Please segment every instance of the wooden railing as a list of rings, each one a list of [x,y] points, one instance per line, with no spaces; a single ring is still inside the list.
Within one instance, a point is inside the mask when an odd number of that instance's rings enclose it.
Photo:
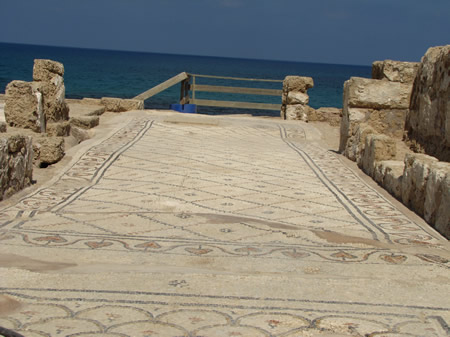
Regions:
[[[206,75],[190,74],[183,72],[156,86],[135,97],[135,99],[145,100],[181,82],[180,95],[180,104],[195,104],[199,106],[206,106],[232,108],[271,110],[280,111],[281,104],[275,104],[252,102],[216,100],[204,99],[198,99],[196,94],[199,92],[207,92],[252,95],[275,96],[281,97],[282,93],[282,89],[272,89],[249,87],[224,86],[197,84],[197,78],[204,78],[220,80],[262,82],[269,82],[282,83],[282,80],[243,78],[230,77]]]
[[[146,91],[135,97],[133,98],[135,99],[142,100],[146,100],[159,93],[189,78],[188,74],[184,72],[181,73],[156,86]]]

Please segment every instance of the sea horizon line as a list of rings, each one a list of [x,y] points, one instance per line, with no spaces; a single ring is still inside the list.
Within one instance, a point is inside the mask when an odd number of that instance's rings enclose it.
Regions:
[[[323,65],[338,66],[363,67],[371,67],[371,64],[352,64],[336,63],[316,62],[306,61],[286,60],[266,59],[262,58],[260,59],[256,58],[223,56],[211,55],[185,54],[181,54],[165,52],[146,51],[130,50],[125,50],[105,48],[82,47],[76,46],[62,46],[42,44],[36,44],[16,42],[8,42],[0,41],[0,44],[37,47],[57,48],[64,49],[71,49],[84,50],[97,51],[112,52],[125,53],[148,54],[193,57],[216,58],[220,59],[243,60],[269,62],[295,63],[300,64],[312,64]]]

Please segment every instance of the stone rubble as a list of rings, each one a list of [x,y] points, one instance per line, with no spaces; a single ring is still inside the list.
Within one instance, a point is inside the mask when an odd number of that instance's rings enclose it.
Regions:
[[[103,97],[101,100],[101,104],[105,106],[106,110],[106,111],[115,112],[123,112],[133,110],[143,110],[144,108],[144,102],[143,100],[131,99],[125,99],[110,97]]]
[[[314,83],[312,77],[291,76],[287,76],[283,82],[282,104],[281,111],[281,115],[282,119],[291,120],[300,120],[306,122],[308,121],[308,116],[313,109],[309,105],[309,97],[307,93],[307,90],[313,87]]]
[[[34,165],[40,167],[45,167],[52,164],[56,163],[64,157],[65,153],[65,145],[63,137],[48,137],[44,135],[40,137],[33,137],[33,148],[34,152],[33,161]]]
[[[73,128],[73,126],[78,127],[85,129],[89,129],[95,127],[99,125],[99,116],[79,116],[75,117],[71,117],[70,120],[70,124]]]
[[[16,159],[21,157],[14,152],[4,150],[6,145],[19,142],[16,135],[11,136],[7,134],[4,136],[0,164],[2,184],[0,198],[7,197],[28,185],[31,180],[32,168],[31,164],[23,168],[22,162],[31,163],[39,167],[45,167],[61,160],[65,154],[65,142],[64,137],[73,136],[75,141],[79,142],[91,138],[93,133],[88,129],[99,125],[99,116],[107,109],[103,106],[97,104],[94,108],[87,106],[81,113],[85,110],[96,115],[94,116],[82,116],[78,110],[76,115],[69,119],[69,106],[65,98],[64,71],[64,64],[52,60],[36,59],[34,62],[32,82],[18,81],[12,81],[7,85],[6,94],[0,97],[6,103],[0,107],[5,116],[5,122],[0,121],[0,133],[5,133],[8,125],[15,128],[32,130],[32,135],[25,137],[29,143],[21,156],[27,155],[26,159]],[[140,105],[129,100],[117,103],[120,109]],[[19,176],[23,176],[24,180],[19,182]]]

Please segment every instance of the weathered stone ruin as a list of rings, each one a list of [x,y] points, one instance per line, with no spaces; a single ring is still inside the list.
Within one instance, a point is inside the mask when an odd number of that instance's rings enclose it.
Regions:
[[[0,178],[1,182],[0,199],[10,195],[25,187],[31,183],[32,167],[31,163],[39,167],[45,167],[61,160],[65,154],[65,137],[71,136],[70,143],[81,142],[92,137],[94,127],[99,125],[99,116],[106,111],[118,112],[143,109],[145,103],[141,100],[113,98],[70,100],[72,105],[77,107],[70,118],[68,100],[65,99],[64,68],[63,64],[50,60],[38,59],[34,61],[33,82],[17,81],[12,81],[7,86],[5,95],[0,98],[6,102],[1,107],[4,111],[6,122],[0,121],[0,133],[7,133],[7,126],[11,127],[13,136],[4,135],[0,140]]]
[[[318,109],[310,108],[308,114],[308,121],[311,122],[326,122],[332,126],[339,126],[340,124],[341,119],[342,109],[333,107],[322,107]]]
[[[125,99],[113,97],[105,97],[101,98],[84,98],[80,100],[71,100],[76,102],[77,104],[97,106],[102,106],[103,108],[98,115],[99,115],[106,111],[111,112],[122,112],[134,110],[144,110],[144,100],[134,99]]]
[[[37,86],[33,82],[17,81],[13,81],[7,85],[6,92],[5,107],[4,109],[6,121],[10,126],[30,129],[36,132],[46,131],[41,126],[43,127],[44,118],[42,106],[42,95],[38,90]]]
[[[47,123],[60,123],[68,120],[69,116],[69,109],[65,101],[64,68],[61,63],[49,60],[35,60],[33,71],[33,82],[17,81],[13,81],[9,83],[6,89],[5,106],[4,110],[7,123],[11,126],[21,128],[30,129],[35,132],[40,133],[45,133],[47,128]]]
[[[15,135],[10,137],[0,136],[0,201],[9,196],[30,185],[32,181],[32,158],[33,154],[31,137],[28,137],[19,135]]]
[[[100,101],[101,106],[102,105],[106,107],[106,111],[115,112],[123,112],[133,110],[143,110],[144,108],[144,102],[143,100],[133,99],[125,99],[110,97],[103,97]]]
[[[65,88],[63,74],[64,76],[64,67],[61,63],[49,60],[35,60],[33,71],[33,81],[39,83],[39,90],[42,94],[43,97],[42,102],[45,119],[45,123],[57,123],[67,121],[69,118],[69,108],[65,100]]]
[[[421,216],[447,238],[450,238],[450,98],[450,46],[430,48],[420,63],[385,61],[373,63],[373,79],[352,78],[345,83],[343,109],[340,133],[340,151],[350,159],[357,162],[358,166],[398,199]],[[415,153],[409,149],[407,144],[411,149],[424,154]]]
[[[283,82],[282,104],[281,111],[281,115],[282,119],[293,120],[301,120],[307,122],[308,118],[309,110],[312,109],[309,105],[309,97],[307,93],[307,90],[313,87],[314,83],[312,77],[291,76],[287,76]]]
[[[281,113],[281,118],[288,120],[300,120],[306,122],[313,121],[326,122],[333,126],[338,126],[340,123],[340,118],[342,111],[342,109],[331,107],[323,107],[316,110],[308,105],[309,103],[309,96],[307,92],[308,89],[313,88],[314,84],[312,77],[291,76],[287,76],[283,82],[282,102]]]
[[[362,122],[371,128],[375,131],[398,139],[402,139],[406,115],[408,110],[412,87],[412,83],[403,83],[361,78],[352,78],[344,83],[343,110],[341,124],[340,151],[353,160],[356,160],[357,152],[361,150],[361,139],[358,137],[362,130],[358,131]]]
[[[415,62],[405,62],[389,60],[383,61],[375,61],[372,66],[372,79],[386,80],[392,82],[409,83],[407,84],[413,83],[416,76],[419,65],[419,63]]]
[[[7,124],[12,127],[25,129],[29,129],[36,133],[33,137],[33,145],[34,151],[33,160],[36,165],[41,166],[52,164],[60,160],[64,155],[64,136],[68,136],[70,132],[69,117],[69,108],[65,100],[64,71],[64,67],[61,63],[49,60],[36,59],[34,63],[33,72],[33,82],[17,81],[13,81],[8,84],[6,89],[4,113]]]
[[[450,45],[444,47],[440,47],[430,48],[422,60],[418,71],[418,75],[415,79],[411,99],[410,110],[406,118],[407,141],[413,146],[415,151],[425,153],[434,156],[440,160],[450,162],[450,103],[449,99],[450,95]]]

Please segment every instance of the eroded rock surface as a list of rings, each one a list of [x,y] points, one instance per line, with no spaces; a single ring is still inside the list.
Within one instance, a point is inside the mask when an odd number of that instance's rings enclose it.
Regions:
[[[447,46],[430,48],[422,59],[413,87],[410,106],[410,110],[406,118],[406,129],[409,140],[416,150],[422,151],[439,159],[445,161],[450,161],[450,45]]]
[[[33,80],[39,83],[39,88],[43,95],[43,106],[45,117],[47,122],[55,122],[67,120],[69,116],[69,108],[65,101],[65,88],[63,74],[64,76],[64,65],[58,62],[50,60],[37,59],[34,61],[33,76]]]
[[[32,161],[33,153],[31,137],[19,135],[7,136],[5,135],[0,138],[0,200],[6,197],[8,197],[32,183]]]
[[[309,101],[309,97],[307,93],[307,90],[313,87],[314,83],[312,77],[292,76],[287,76],[283,82],[282,104],[281,111],[281,118],[289,120],[301,120],[307,122],[309,116],[313,110],[312,108],[308,106]]]
[[[117,112],[123,112],[133,110],[140,110],[144,109],[144,101],[135,99],[125,99],[110,97],[103,97],[101,100],[101,104],[105,106],[106,110],[106,111]]]
[[[41,132],[41,118],[38,105],[39,101],[38,85],[35,83],[15,80],[9,83],[6,88],[5,106],[4,111],[6,121],[10,126],[22,128],[30,129],[36,132]]]
[[[59,161],[64,157],[65,153],[64,138],[62,137],[49,137],[43,136],[41,137],[35,137],[33,140],[33,147],[35,154],[33,160],[36,166],[44,167],[55,163]]]
[[[389,60],[382,61],[375,61],[372,66],[372,79],[387,80],[392,82],[409,83],[413,83],[417,73],[419,66],[419,62],[405,62]]]
[[[408,112],[411,88],[412,85],[393,82],[372,79],[356,78],[352,78],[344,83],[344,93],[342,117],[341,122],[340,150],[347,156],[354,141],[352,138],[356,133],[357,126],[361,123],[367,123],[377,132],[401,139],[403,135],[405,117]]]

